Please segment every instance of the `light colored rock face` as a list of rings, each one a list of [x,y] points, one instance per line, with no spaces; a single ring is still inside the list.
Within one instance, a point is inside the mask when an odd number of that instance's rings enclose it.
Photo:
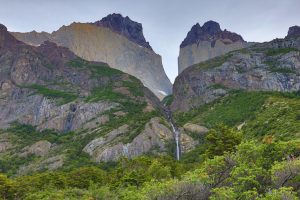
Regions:
[[[64,162],[64,156],[62,155],[57,155],[52,157],[51,157],[44,160],[40,162],[34,163],[32,163],[28,165],[24,165],[20,167],[17,173],[19,175],[26,175],[29,173],[30,173],[38,171],[51,170],[55,170],[63,166]]]
[[[108,63],[112,67],[132,75],[140,79],[146,87],[156,94],[159,98],[163,98],[166,94],[170,94],[172,91],[172,86],[164,71],[162,64],[161,57],[150,49],[141,46],[127,39],[127,38],[112,31],[107,28],[95,26],[95,25],[80,23],[74,23],[68,26],[64,26],[50,35],[43,33],[39,34],[25,33],[12,33],[16,38],[28,44],[40,45],[45,40],[49,40],[58,44],[59,45],[67,47],[77,55],[89,61],[99,61]]]
[[[20,155],[21,157],[25,157],[32,154],[38,156],[46,156],[49,152],[51,147],[51,143],[47,141],[38,141],[30,146],[26,147],[23,149],[21,154]]]
[[[56,155],[58,156],[51,157],[45,160],[40,164],[39,168],[42,169],[54,170],[59,168],[63,166],[64,160],[64,156],[62,155]]]
[[[213,43],[214,42],[208,41],[201,41],[197,43],[180,48],[180,51],[178,59],[178,72],[179,74],[185,69],[188,67],[193,65],[210,59],[218,56],[223,55],[231,51],[240,49],[249,46],[249,44],[241,41],[233,42],[228,39],[226,40],[218,40]]]
[[[109,120],[107,116],[101,116],[101,112],[102,113],[118,105],[115,103],[106,102],[88,103],[82,102],[74,103],[70,103],[62,105],[59,105],[54,101],[38,95],[27,96],[25,93],[24,96],[17,99],[10,99],[9,104],[5,101],[0,101],[0,111],[1,109],[0,118],[0,127],[8,127],[11,122],[17,121],[21,123],[30,124],[37,127],[37,129],[41,130],[48,129],[53,129],[61,132],[65,132],[74,130],[78,129],[82,127],[87,128],[93,128],[98,126],[108,121]]]
[[[161,124],[159,118],[153,118],[145,125],[145,129],[138,136],[134,138],[132,142],[125,144],[117,140],[120,140],[122,134],[126,134],[128,131],[128,126],[124,125],[108,133],[106,137],[97,138],[93,140],[88,144],[87,143],[86,147],[82,150],[87,153],[94,158],[96,162],[105,161],[116,160],[123,156],[130,158],[141,155],[148,152],[155,152],[157,151],[162,152],[166,150],[165,147],[166,142],[174,139],[173,134],[168,128]]]
[[[185,130],[189,132],[196,133],[200,135],[204,135],[205,134],[209,131],[206,127],[195,124],[189,123],[187,123],[183,126],[184,130]]]
[[[198,145],[198,141],[196,141],[191,137],[185,133],[184,132],[182,129],[181,132],[180,143],[181,153],[186,153],[192,150]]]

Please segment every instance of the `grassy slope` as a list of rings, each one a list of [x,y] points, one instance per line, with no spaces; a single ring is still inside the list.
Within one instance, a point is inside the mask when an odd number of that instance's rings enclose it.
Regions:
[[[181,126],[188,122],[199,124],[212,128],[221,123],[230,126],[236,126],[244,122],[247,122],[244,128],[247,133],[253,136],[263,136],[269,134],[275,135],[279,137],[284,136],[291,136],[300,131],[300,96],[291,93],[263,92],[232,91],[229,95],[209,104],[204,105],[194,110],[187,113],[175,113],[175,119],[176,123]]]

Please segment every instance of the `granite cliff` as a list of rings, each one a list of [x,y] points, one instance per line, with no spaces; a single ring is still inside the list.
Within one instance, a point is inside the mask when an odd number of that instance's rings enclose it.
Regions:
[[[44,32],[40,33],[35,32],[35,31],[27,33],[12,33],[16,38],[28,44],[37,46],[48,40],[62,46],[67,47],[78,56],[89,61],[96,61],[108,63],[109,65],[126,73],[128,73],[140,79],[146,87],[147,87],[161,99],[172,92],[172,85],[165,73],[162,65],[161,56],[154,52],[148,42],[144,38],[141,24],[133,21],[128,17],[123,17],[118,14],[112,14],[94,23],[73,23],[49,34]]]
[[[230,51],[235,50],[246,47],[248,45],[241,36],[235,33],[226,30],[221,30],[220,25],[216,22],[212,21],[208,21],[201,27],[198,23],[194,25],[188,33],[186,37],[183,41],[180,46],[180,51],[178,59],[178,70],[179,74],[185,69],[190,66],[210,59],[224,54]]]
[[[176,79],[173,88],[174,96],[174,100],[171,106],[173,110],[187,111],[200,105],[214,101],[216,99],[227,95],[230,90],[237,89],[245,90],[291,92],[296,92],[300,90],[300,40],[298,28],[293,27],[289,29],[288,36],[284,39],[276,39],[270,42],[255,44],[240,50],[233,51],[200,63],[192,65],[183,71]],[[243,44],[241,37],[237,37],[241,43]]]

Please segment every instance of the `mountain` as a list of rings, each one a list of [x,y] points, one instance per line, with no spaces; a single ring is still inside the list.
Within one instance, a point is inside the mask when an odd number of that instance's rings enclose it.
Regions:
[[[157,97],[136,78],[119,70],[112,68],[106,63],[86,61],[77,56],[67,48],[59,46],[52,42],[46,41],[37,47],[28,45],[14,38],[7,30],[5,26],[1,25],[0,30],[0,153],[0,171],[12,174],[27,174],[35,171],[50,170],[106,161],[115,161],[122,157],[133,158],[147,153],[158,154],[174,154],[166,147],[174,141],[173,133],[165,116],[162,105]],[[192,149],[194,144],[193,139],[187,135],[183,135],[182,139],[192,142],[182,146],[184,152]]]
[[[0,25],[0,185],[0,199],[123,199],[155,200],[192,199],[298,199],[300,192],[300,96],[299,92],[300,82],[300,40],[293,28],[285,39],[278,39],[229,52],[223,55],[193,65],[184,70],[177,78],[174,85],[174,94],[166,97],[161,101],[135,77],[113,68],[102,62],[90,62],[77,56],[67,48],[59,46],[55,43],[47,41],[38,46],[31,46],[15,39],[7,30],[5,26]],[[218,26],[203,29],[210,34],[218,33]],[[113,30],[129,37],[132,33],[125,29]],[[174,158],[175,151],[180,153],[180,162]],[[133,37],[138,41],[147,46],[140,37]],[[109,21],[107,26],[115,27]]]
[[[81,58],[92,61],[104,62],[115,68],[139,78],[143,83],[148,88],[161,99],[172,92],[172,85],[165,73],[162,65],[161,56],[155,53],[149,44],[145,39],[143,35],[143,29],[141,24],[133,21],[128,17],[124,17],[119,14],[111,14],[99,21],[92,23],[73,23],[67,26],[64,26],[50,34],[45,32],[38,33],[34,31],[27,33],[12,33],[17,39],[31,45],[37,46],[48,40],[57,44],[68,48]]]
[[[196,106],[211,102],[220,97],[227,95],[230,89],[273,91],[288,92],[299,91],[300,87],[300,37],[296,35],[294,28],[290,28],[288,36],[284,39],[276,39],[270,42],[252,45],[243,49],[230,52],[226,54],[191,66],[184,70],[176,79],[173,88],[174,96],[174,100],[171,107],[175,110],[179,110],[186,111]]]
[[[183,41],[180,46],[180,51],[178,59],[178,70],[179,74],[185,69],[190,66],[210,59],[224,54],[230,51],[239,49],[248,46],[247,42],[245,42],[241,36],[235,33],[226,30],[221,30],[220,26],[217,22],[209,21],[204,23],[202,27],[198,23],[194,25],[188,33],[186,37]]]

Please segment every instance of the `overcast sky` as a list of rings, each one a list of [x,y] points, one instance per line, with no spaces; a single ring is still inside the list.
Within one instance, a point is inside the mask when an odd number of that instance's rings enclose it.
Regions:
[[[133,20],[143,24],[145,38],[150,44],[156,52],[162,56],[163,64],[166,72],[172,83],[177,75],[177,59],[179,52],[179,46],[192,26],[199,21],[200,25],[209,20],[214,20],[220,23],[222,29],[225,29],[241,34],[246,41],[268,41],[275,38],[281,38],[285,36],[290,26],[296,25],[300,25],[300,0],[0,0],[0,22],[8,27],[9,31],[27,32],[31,30],[52,32],[63,25],[67,25],[73,22],[94,22],[111,13],[120,13],[124,16],[128,16]]]

